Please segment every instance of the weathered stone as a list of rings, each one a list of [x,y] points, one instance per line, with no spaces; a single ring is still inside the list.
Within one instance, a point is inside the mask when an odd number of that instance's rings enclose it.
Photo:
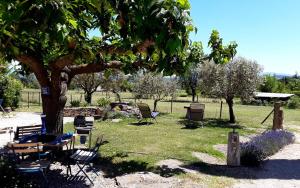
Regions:
[[[95,117],[100,117],[98,116],[102,117],[103,113],[103,110],[99,108],[95,108],[89,107],[87,108],[65,108],[64,111],[64,117],[74,117],[78,115],[90,116]]]

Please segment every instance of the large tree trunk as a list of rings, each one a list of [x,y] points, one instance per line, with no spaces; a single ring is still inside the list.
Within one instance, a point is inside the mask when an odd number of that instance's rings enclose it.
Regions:
[[[227,99],[226,98],[227,105],[228,103],[229,111],[230,121],[228,122],[232,123],[235,123],[236,119],[235,121],[235,117],[233,109],[233,99],[231,98]]]
[[[86,94],[85,92],[84,98],[85,96],[85,101],[89,104],[91,104],[92,98],[92,94],[94,93],[91,93],[87,92]]]
[[[55,72],[57,73],[53,73],[53,78],[50,83],[51,87],[48,87],[48,89],[49,93],[44,93],[43,89],[45,90],[45,86],[44,88],[42,86],[42,92],[43,112],[46,116],[46,127],[47,133],[54,134],[59,134],[63,133],[63,112],[67,99],[66,94],[69,81],[69,77],[67,73],[65,72]]]

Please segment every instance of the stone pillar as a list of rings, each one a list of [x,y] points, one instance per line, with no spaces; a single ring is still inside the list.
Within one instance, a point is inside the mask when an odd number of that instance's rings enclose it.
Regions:
[[[283,110],[280,109],[281,105],[281,102],[275,102],[274,107],[273,125],[272,129],[275,130],[279,129],[283,129]]]
[[[240,166],[240,149],[239,134],[237,132],[233,131],[234,132],[229,132],[228,137],[227,154],[227,165],[232,166]]]

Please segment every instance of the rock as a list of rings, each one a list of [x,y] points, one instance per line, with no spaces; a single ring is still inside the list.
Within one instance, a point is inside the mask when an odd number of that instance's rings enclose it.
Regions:
[[[117,123],[123,120],[121,119],[112,119],[112,120],[113,123]]]

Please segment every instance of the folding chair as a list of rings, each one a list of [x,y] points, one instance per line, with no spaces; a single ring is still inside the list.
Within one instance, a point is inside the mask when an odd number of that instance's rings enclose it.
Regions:
[[[137,105],[140,111],[141,115],[141,121],[140,119],[139,123],[143,121],[143,119],[146,119],[147,124],[151,123],[147,121],[150,117],[150,120],[153,119],[157,122],[156,118],[159,113],[160,112],[152,112],[150,109],[149,105],[145,103],[138,103]]]
[[[99,149],[102,143],[103,137],[103,135],[97,138],[95,145],[93,148],[87,151],[83,150],[78,150],[73,154],[69,157],[77,163],[75,164],[79,167],[79,171],[73,176],[74,180],[79,174],[81,172],[86,176],[91,183],[93,185],[94,185],[92,181],[89,177],[84,170],[85,166],[89,166],[96,175],[98,176],[98,175],[95,169],[91,166],[91,162],[98,154]],[[69,164],[68,166],[68,171],[70,171],[70,175],[72,176],[71,172],[71,168]]]
[[[19,144],[15,143],[13,144],[9,144],[8,146],[9,150],[13,152],[14,158],[14,162],[16,162],[16,169],[19,173],[28,174],[37,173],[41,174],[45,182],[48,183],[48,181],[46,177],[45,172],[49,167],[50,166],[50,162],[46,160],[40,160],[40,156],[39,154],[43,147],[43,143],[27,143]],[[29,155],[31,154],[37,154],[38,160],[32,161],[34,160],[29,160],[27,159],[32,159],[29,157],[26,158],[27,160],[24,160],[24,155]]]

